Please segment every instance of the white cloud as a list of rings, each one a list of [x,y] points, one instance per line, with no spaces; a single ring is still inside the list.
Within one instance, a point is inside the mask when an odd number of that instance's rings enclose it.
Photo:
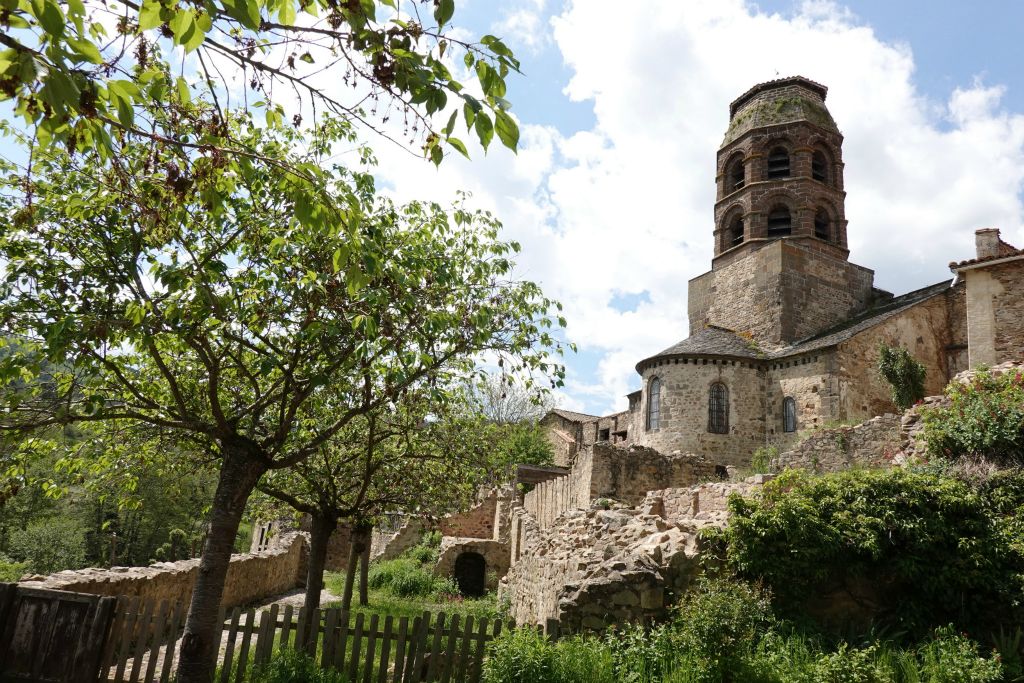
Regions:
[[[947,262],[971,256],[975,227],[999,226],[1008,241],[1024,245],[1020,193],[1024,175],[1024,117],[1002,108],[1003,87],[979,81],[964,84],[943,101],[930,101],[915,88],[913,56],[909,46],[884,42],[845,9],[831,2],[806,2],[793,17],[761,13],[739,0],[652,1],[626,11],[609,0],[574,0],[551,22],[553,39],[573,75],[564,92],[572,100],[593,103],[595,127],[563,137],[554,129],[523,122],[523,146],[517,157],[495,147],[486,158],[477,148],[472,163],[450,158],[438,170],[386,146],[379,147],[381,175],[399,197],[447,197],[457,188],[471,189],[476,205],[494,210],[505,222],[507,237],[523,242],[522,272],[565,303],[569,338],[599,360],[595,371],[570,365],[566,404],[590,412],[624,408],[624,393],[638,386],[634,363],[686,336],[686,282],[711,267],[715,152],[728,125],[728,103],[756,82],[799,73],[829,86],[828,106],[845,136],[844,153],[851,260],[875,269],[877,285],[900,293],[949,277]],[[615,295],[648,292],[635,311],[622,312],[609,305]]]

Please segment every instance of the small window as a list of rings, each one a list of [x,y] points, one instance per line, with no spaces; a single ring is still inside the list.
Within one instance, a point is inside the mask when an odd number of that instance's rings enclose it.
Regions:
[[[610,438],[610,429],[606,428],[606,429],[599,429],[598,441],[607,442]]]
[[[786,178],[790,176],[790,163],[789,154],[785,148],[781,147],[775,147],[769,153],[767,161],[767,177],[770,179]]]
[[[788,207],[782,205],[778,205],[769,212],[767,223],[767,234],[769,238],[790,235],[792,230],[792,221],[790,211]]]
[[[709,394],[708,417],[708,431],[712,433],[723,434],[729,434],[729,413],[728,390],[724,384],[720,383],[715,383],[710,386]]]
[[[795,399],[792,397],[785,397],[783,404],[783,428],[784,432],[795,432],[797,428],[796,408]]]
[[[649,430],[655,430],[659,429],[660,417],[660,379],[654,377],[650,382],[648,390],[648,398],[646,422],[646,428]]]
[[[744,240],[744,222],[741,215],[737,215],[730,221],[729,226],[727,240],[728,242],[727,249],[742,244]]]
[[[727,171],[727,181],[726,193],[732,192],[742,188],[745,184],[745,170],[742,158],[737,156],[730,164]]]
[[[817,238],[828,241],[831,241],[831,221],[827,212],[823,209],[818,209],[815,215],[814,222],[814,233]]]
[[[823,152],[819,151],[814,151],[812,158],[812,179],[825,183],[828,183],[828,162]]]

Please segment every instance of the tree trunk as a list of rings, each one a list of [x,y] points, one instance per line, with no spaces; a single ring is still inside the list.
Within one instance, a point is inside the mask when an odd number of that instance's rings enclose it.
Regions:
[[[360,605],[364,607],[368,605],[368,569],[370,557],[372,534],[372,529],[366,529],[364,537],[364,541],[360,558],[360,572],[359,599]]]
[[[344,592],[342,598],[342,611],[350,611],[355,583],[357,568],[362,557],[369,552],[369,541],[372,528],[366,528],[360,525],[353,525],[350,537],[350,549],[346,572]],[[360,604],[365,605],[362,597],[363,589],[360,593]]]
[[[337,525],[336,519],[330,516],[312,515],[312,522],[309,561],[304,602],[304,606],[309,614],[320,605],[321,592],[323,588],[323,578],[329,541]]]
[[[210,517],[209,532],[202,553],[180,649],[180,660],[177,678],[178,683],[211,683],[214,674],[220,643],[220,625],[217,620],[229,564],[238,527],[248,498],[266,467],[243,451],[222,447],[223,459]]]

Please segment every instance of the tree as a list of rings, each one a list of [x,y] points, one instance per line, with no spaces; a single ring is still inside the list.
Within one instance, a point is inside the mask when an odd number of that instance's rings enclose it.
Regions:
[[[399,208],[374,196],[371,176],[329,163],[333,145],[353,139],[350,125],[327,121],[299,148],[295,129],[276,123],[257,128],[246,113],[225,122],[252,154],[232,157],[207,148],[187,156],[179,148],[126,138],[110,165],[97,162],[102,153],[75,154],[53,147],[34,154],[31,185],[5,174],[0,206],[10,227],[0,238],[0,257],[6,262],[0,289],[0,318],[7,338],[20,340],[0,362],[0,380],[9,383],[0,430],[20,431],[75,422],[129,420],[171,431],[199,447],[218,472],[206,541],[182,639],[179,681],[208,681],[214,667],[216,617],[235,534],[249,493],[266,472],[289,467],[316,453],[357,416],[382,408],[431,374],[443,382],[452,359],[485,352],[508,356],[559,383],[563,370],[550,362],[552,304],[533,283],[509,280],[516,245],[497,241],[498,222],[486,214],[416,202]],[[57,368],[46,386],[35,380],[47,364]],[[369,375],[379,390],[365,394],[362,380]],[[301,169],[309,176],[301,184],[288,169]]]
[[[306,610],[318,608],[329,538],[341,522],[351,529],[351,549],[346,575],[343,609],[350,608],[357,563],[362,558],[365,572],[370,530],[387,511],[434,517],[468,505],[485,479],[494,450],[480,419],[465,415],[460,407],[422,386],[406,392],[397,402],[355,419],[319,452],[294,468],[268,473],[257,487],[261,492],[311,517],[311,543],[305,601]],[[365,577],[361,585],[360,604],[366,604]]]
[[[502,425],[526,422],[536,422],[556,406],[552,397],[548,392],[527,390],[510,375],[501,374],[484,376],[467,385],[468,402],[488,420],[494,424]]]
[[[881,375],[891,385],[893,401],[899,409],[906,410],[918,401],[924,398],[926,369],[924,365],[915,359],[904,347],[891,347],[882,342],[879,352],[879,371]]]
[[[316,125],[319,113],[329,113],[387,135],[385,125],[391,116],[405,118],[405,135],[421,140],[425,156],[439,164],[445,145],[466,155],[465,143],[453,135],[459,107],[448,107],[450,97],[460,102],[465,126],[486,148],[496,132],[503,145],[516,149],[519,129],[507,110],[505,77],[520,67],[512,52],[497,37],[486,35],[476,41],[462,40],[451,26],[455,0],[361,0],[338,3],[334,0],[116,0],[111,4],[87,0],[3,1],[0,20],[0,99],[10,99],[40,145],[57,143],[73,149],[101,149],[108,160],[116,158],[120,131],[183,148],[212,145],[223,154],[249,154],[251,141],[233,135],[229,125],[232,90],[228,77],[238,76],[248,97],[265,105],[268,121],[283,117],[282,98],[298,97],[295,125],[301,124],[303,108]],[[164,123],[193,99],[211,105],[205,116],[191,120],[194,136],[182,137]],[[479,87],[477,96],[453,77],[451,69],[455,58],[462,60]],[[346,94],[335,94],[317,84],[315,76],[327,70],[348,87]],[[432,119],[437,113],[447,117],[441,126]],[[159,106],[163,116],[152,116],[152,107]]]

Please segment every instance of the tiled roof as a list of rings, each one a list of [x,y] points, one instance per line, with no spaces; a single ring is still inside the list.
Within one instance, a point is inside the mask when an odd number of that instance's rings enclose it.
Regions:
[[[601,417],[560,409],[554,409],[549,412],[553,413],[573,422],[591,422],[599,420]]]
[[[1011,247],[1010,250],[1003,250],[1005,252],[986,257],[970,259],[959,262],[950,262],[949,266],[951,270],[955,271],[959,269],[980,264],[987,262],[1020,256],[1024,256],[1024,249],[1015,249]]]
[[[730,330],[715,326],[708,326],[693,335],[637,364],[637,370],[648,361],[662,357],[680,355],[718,355],[734,357],[757,359],[763,358],[764,354],[753,341],[749,340]]]
[[[769,358],[781,358],[833,346],[849,339],[861,332],[881,323],[913,306],[942,293],[949,289],[952,281],[944,281],[893,298],[870,310],[822,333],[770,354]]]
[[[858,316],[819,334],[776,351],[765,353],[752,341],[730,330],[714,326],[708,326],[690,337],[637,364],[637,372],[648,362],[655,359],[680,355],[702,355],[767,360],[783,358],[836,345],[926,300],[943,293],[950,287],[951,281],[945,281],[890,299]]]

